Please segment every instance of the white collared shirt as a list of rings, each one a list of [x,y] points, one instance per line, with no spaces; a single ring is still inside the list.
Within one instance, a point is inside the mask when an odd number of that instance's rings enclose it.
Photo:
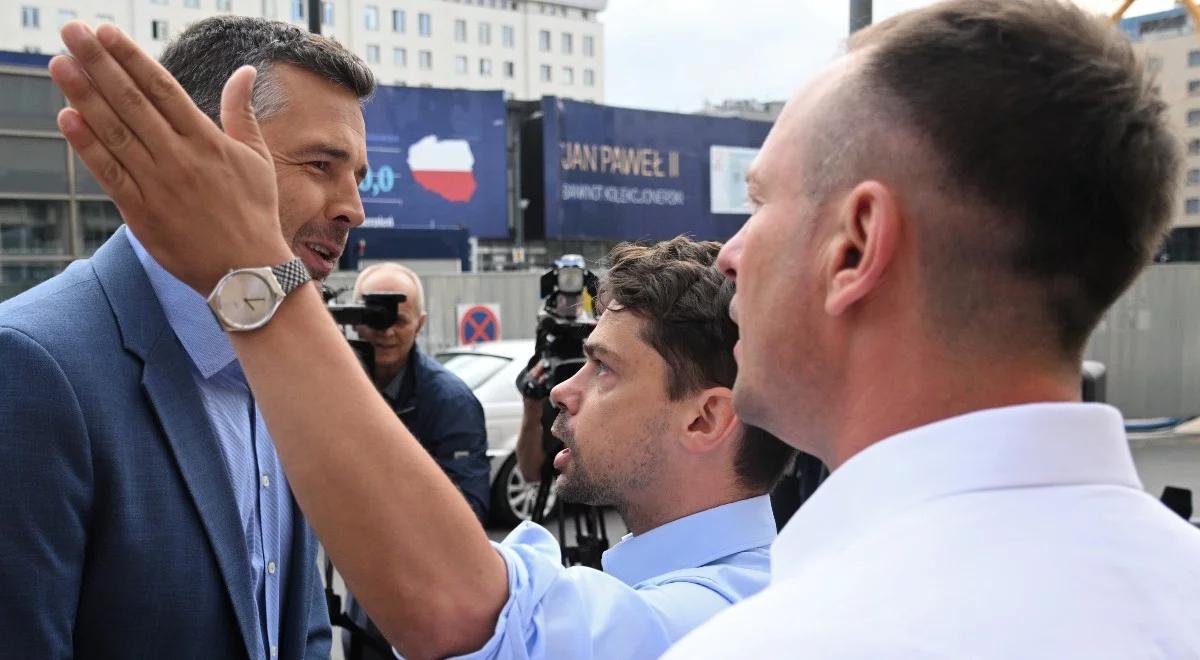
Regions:
[[[663,657],[671,659],[803,657],[831,658],[1200,658],[1200,532],[1141,490],[1117,409],[1097,404],[1034,404],[975,412],[902,433],[868,447],[836,470],[784,528],[772,550],[772,584],[758,595],[726,611],[684,638]]]

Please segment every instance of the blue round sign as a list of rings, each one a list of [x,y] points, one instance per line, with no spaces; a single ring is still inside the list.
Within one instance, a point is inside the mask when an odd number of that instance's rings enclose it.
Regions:
[[[488,307],[478,305],[468,309],[463,315],[459,325],[459,339],[461,344],[471,344],[484,342],[495,341],[499,338],[500,328],[499,320],[493,310]]]

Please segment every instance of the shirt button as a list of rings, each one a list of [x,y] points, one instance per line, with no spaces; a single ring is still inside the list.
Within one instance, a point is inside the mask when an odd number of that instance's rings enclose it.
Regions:
[[[269,488],[270,484],[270,480],[269,475],[263,474],[261,477],[261,482],[262,488]]]
[[[269,574],[274,575],[277,569],[276,563],[274,561],[270,561],[267,565],[267,570]]]
[[[274,658],[278,656],[278,650],[277,646],[271,646],[270,649],[270,654],[272,658]]]

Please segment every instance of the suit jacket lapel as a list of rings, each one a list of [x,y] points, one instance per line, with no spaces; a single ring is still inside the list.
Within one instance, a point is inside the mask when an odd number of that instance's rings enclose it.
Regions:
[[[221,572],[250,658],[259,657],[257,628],[252,609],[253,598],[251,568],[231,482],[217,438],[205,411],[200,394],[191,373],[192,363],[169,325],[147,276],[122,228],[91,258],[92,265],[113,309],[125,347],[144,361],[142,385],[155,413],[199,515]]]

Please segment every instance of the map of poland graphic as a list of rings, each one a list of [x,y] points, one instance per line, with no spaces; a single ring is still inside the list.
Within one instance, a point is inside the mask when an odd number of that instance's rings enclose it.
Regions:
[[[464,140],[453,139],[440,141],[436,135],[428,135],[409,147],[407,162],[416,182],[422,187],[452,202],[469,202],[475,193],[477,185],[473,172],[474,159],[469,143]]]

